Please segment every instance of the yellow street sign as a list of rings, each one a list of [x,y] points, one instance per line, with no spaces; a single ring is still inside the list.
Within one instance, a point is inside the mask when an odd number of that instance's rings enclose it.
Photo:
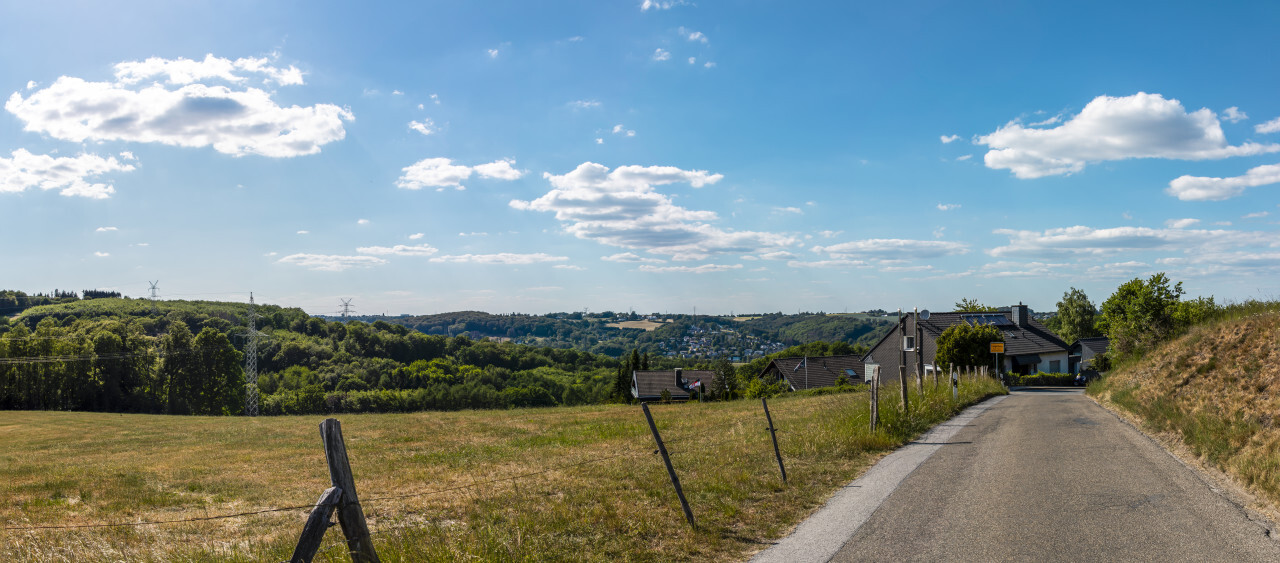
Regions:
[[[1004,353],[1005,351],[1004,342],[990,342],[990,352],[994,354],[997,353]]]

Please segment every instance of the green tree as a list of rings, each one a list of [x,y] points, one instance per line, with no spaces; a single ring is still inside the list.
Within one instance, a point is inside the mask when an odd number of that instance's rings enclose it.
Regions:
[[[954,305],[956,311],[971,312],[996,312],[998,307],[987,306],[980,303],[977,299],[969,298],[963,298]]]
[[[938,337],[935,366],[947,366],[953,364],[960,366],[972,366],[987,365],[990,359],[990,342],[1003,342],[1003,334],[997,327],[990,325],[971,326],[961,323],[948,328]]]
[[[1057,304],[1057,326],[1054,330],[1064,341],[1070,344],[1079,339],[1091,337],[1099,335],[1095,322],[1097,314],[1097,309],[1082,290],[1071,287]]]
[[[1099,327],[1110,339],[1110,349],[1120,357],[1143,352],[1172,337],[1194,324],[1203,321],[1216,312],[1217,308],[1212,297],[1196,299],[1184,302],[1180,299],[1184,293],[1181,281],[1171,285],[1168,277],[1162,272],[1153,275],[1147,279],[1136,278],[1123,284],[1102,304]]]
[[[241,364],[241,354],[234,349],[226,335],[211,328],[204,328],[194,340],[193,345],[196,362],[195,369],[195,388],[198,390],[192,404],[194,414],[211,415],[237,414],[243,411],[244,383],[244,376]]]
[[[160,348],[161,362],[159,370],[159,377],[164,387],[165,411],[170,414],[187,414],[192,412],[192,404],[198,394],[198,386],[195,380],[196,370],[192,356],[192,335],[185,322],[170,323],[169,330],[160,340]]]

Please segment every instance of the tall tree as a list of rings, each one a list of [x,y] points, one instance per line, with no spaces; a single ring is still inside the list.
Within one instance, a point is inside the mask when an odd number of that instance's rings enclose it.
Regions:
[[[970,326],[963,323],[948,328],[937,338],[937,351],[935,359],[935,366],[947,366],[951,364],[962,366],[976,366],[987,365],[991,359],[989,343],[1003,341],[1003,333],[993,325]]]
[[[1121,285],[1101,306],[1100,330],[1104,331],[1110,339],[1110,349],[1122,356],[1143,352],[1212,315],[1217,308],[1212,297],[1181,301],[1184,292],[1181,281],[1170,286],[1170,279],[1162,272],[1153,275],[1147,279],[1136,278]]]
[[[1097,309],[1082,290],[1071,287],[1057,304],[1057,325],[1056,332],[1065,342],[1072,343],[1081,338],[1093,337],[1099,334],[1096,324]]]
[[[187,414],[193,412],[193,403],[197,401],[198,386],[195,380],[197,376],[195,363],[192,357],[192,334],[184,322],[174,322],[169,325],[169,331],[160,339],[160,352],[162,357],[159,372],[159,377],[165,391],[165,411],[170,414]]]
[[[998,307],[987,306],[980,303],[977,299],[969,298],[963,298],[954,304],[956,311],[971,312],[996,312]]]

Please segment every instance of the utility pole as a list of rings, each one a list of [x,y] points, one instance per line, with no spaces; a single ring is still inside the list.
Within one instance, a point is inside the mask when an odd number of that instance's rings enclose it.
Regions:
[[[906,320],[902,313],[902,309],[899,309],[899,325],[901,338],[899,371],[900,387],[903,411],[904,413],[908,412],[909,403],[908,394],[908,386],[906,372],[906,363],[907,359],[906,348]]]
[[[348,317],[351,310],[350,304],[353,299],[341,299],[342,303],[342,307],[341,318],[345,321]]]
[[[252,417],[259,415],[259,398],[257,364],[258,340],[263,334],[256,329],[257,314],[252,292],[250,294],[248,320],[248,330],[246,334],[245,357],[246,392],[245,397],[245,414]]]
[[[924,363],[923,348],[923,329],[921,323],[921,315],[917,307],[914,314],[915,331],[916,369],[916,373],[918,390],[923,398]]]

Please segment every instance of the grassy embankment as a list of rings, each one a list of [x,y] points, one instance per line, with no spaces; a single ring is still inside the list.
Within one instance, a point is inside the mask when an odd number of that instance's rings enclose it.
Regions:
[[[1101,402],[1112,404],[1138,417],[1147,430],[1184,444],[1192,454],[1228,475],[1273,504],[1280,505],[1280,359],[1280,303],[1254,302],[1227,308],[1220,319],[1192,328],[1187,334],[1166,343],[1140,357],[1123,362],[1101,380],[1090,384],[1087,392]]]
[[[1004,390],[991,380],[964,382],[960,402],[954,405],[946,387],[914,401],[910,417],[898,413],[895,388],[882,389],[882,431],[868,433],[867,392],[780,397],[770,402],[790,482],[780,483],[759,401],[652,406],[699,526],[697,531],[688,529],[639,407],[615,405],[519,410],[341,416],[348,450],[376,548],[384,561],[529,560],[736,560],[780,536],[883,454],[968,405]],[[322,416],[222,418],[51,412],[5,412],[0,427],[0,527],[185,519],[312,504],[329,482],[317,429]],[[132,527],[0,531],[0,561],[278,561],[288,559],[307,510],[294,510],[203,522]],[[317,561],[345,561],[338,528],[331,528]],[[536,476],[484,484],[489,481],[545,470]],[[420,493],[417,497],[381,500],[375,498]],[[445,493],[420,494],[472,485]]]

